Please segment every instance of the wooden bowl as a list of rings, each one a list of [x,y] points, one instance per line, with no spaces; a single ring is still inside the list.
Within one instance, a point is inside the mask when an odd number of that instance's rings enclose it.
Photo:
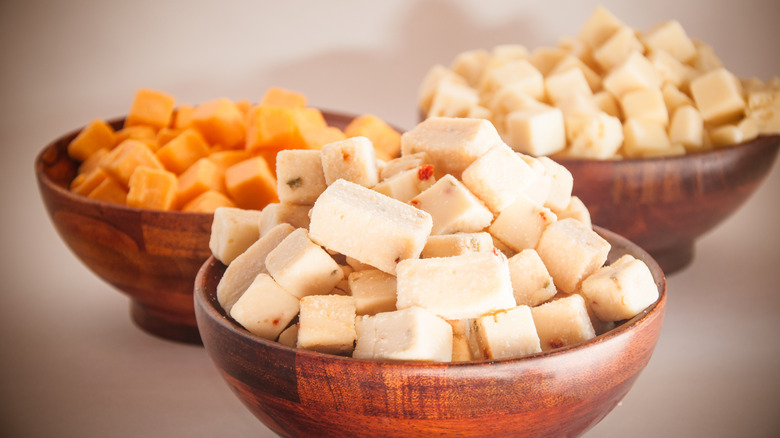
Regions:
[[[570,170],[574,178],[574,194],[581,198],[590,211],[593,223],[620,234],[649,252],[668,275],[684,268],[692,261],[694,254],[694,242],[700,236],[709,231],[737,210],[757,188],[771,169],[780,145],[780,135],[761,137],[743,144],[675,157],[614,160],[592,160],[552,157]]]
[[[258,419],[277,434],[290,437],[351,436],[410,437],[417,436],[514,436],[576,436],[591,428],[607,415],[626,394],[650,359],[660,333],[666,305],[666,284],[663,271],[647,253],[631,242],[603,229],[596,230],[612,244],[610,262],[627,252],[646,262],[651,269],[660,293],[659,300],[640,314],[608,332],[579,345],[519,358],[458,363],[421,363],[360,360],[296,349],[252,335],[226,316],[216,298],[216,287],[226,267],[212,257],[204,264],[195,280],[195,311],[205,349],[232,390]]]
[[[201,343],[193,307],[193,282],[200,267],[211,254],[208,245],[213,214],[140,209],[90,199],[70,192],[68,188],[76,173],[79,163],[68,156],[66,147],[81,130],[76,130],[53,141],[38,154],[35,161],[35,172],[40,192],[47,211],[58,233],[69,248],[91,271],[131,299],[131,316],[134,323],[146,332],[166,339],[197,344]],[[322,111],[329,124],[343,129],[354,117],[347,115]],[[109,122],[116,129],[123,127],[124,119],[114,119]]]

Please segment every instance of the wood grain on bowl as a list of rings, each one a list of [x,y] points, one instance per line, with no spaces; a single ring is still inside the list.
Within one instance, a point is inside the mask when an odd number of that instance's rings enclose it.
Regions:
[[[216,299],[216,287],[226,267],[212,257],[204,264],[195,280],[195,310],[205,348],[229,386],[253,414],[268,427],[281,436],[371,436],[394,437],[429,436],[577,436],[591,428],[607,415],[626,394],[650,359],[660,333],[666,305],[666,282],[661,269],[645,251],[615,234],[598,229],[613,246],[610,261],[627,252],[648,263],[660,292],[659,300],[640,314],[611,331],[582,344],[521,358],[459,363],[425,363],[368,361],[295,349],[252,335],[226,316]]]

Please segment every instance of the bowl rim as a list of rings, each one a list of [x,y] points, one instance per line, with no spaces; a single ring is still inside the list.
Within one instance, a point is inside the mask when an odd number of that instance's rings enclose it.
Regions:
[[[601,236],[630,247],[636,257],[646,263],[652,274],[659,291],[659,296],[656,301],[634,317],[623,321],[615,327],[584,342],[551,350],[515,357],[452,362],[435,362],[365,359],[324,353],[289,346],[257,336],[239,326],[219,308],[215,295],[216,291],[209,293],[202,287],[208,266],[221,263],[212,255],[204,262],[196,277],[194,287],[194,297],[196,309],[200,307],[209,318],[223,329],[247,342],[272,350],[278,349],[282,352],[311,360],[331,360],[391,367],[409,367],[425,370],[445,368],[468,368],[499,364],[506,365],[535,362],[596,346],[623,335],[638,326],[642,326],[650,317],[654,317],[656,313],[661,312],[660,317],[664,316],[666,306],[667,284],[665,275],[656,261],[643,249],[627,239],[613,232],[594,225],[593,229],[598,232]],[[197,311],[198,326],[202,324]],[[209,295],[215,296],[212,300]]]

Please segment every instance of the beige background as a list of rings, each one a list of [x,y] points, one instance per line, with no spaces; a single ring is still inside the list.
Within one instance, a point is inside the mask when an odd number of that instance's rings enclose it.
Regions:
[[[124,114],[137,87],[152,87],[172,93],[181,102],[195,103],[221,96],[256,100],[272,84],[304,92],[314,106],[352,113],[372,112],[403,128],[416,124],[416,87],[432,63],[448,64],[459,51],[517,42],[531,48],[554,45],[561,36],[574,36],[596,5],[591,1],[340,1],[212,2],[137,0],[132,2],[19,0],[0,2],[0,134],[4,156],[0,178],[3,253],[0,316],[0,435],[10,437],[156,437],[271,436],[228,390],[202,348],[168,342],[140,332],[129,321],[128,300],[88,272],[60,241],[42,207],[33,176],[33,157],[48,141],[97,117],[108,118]],[[668,312],[662,336],[651,362],[623,402],[587,437],[769,437],[780,433],[780,341],[780,288],[777,281],[780,262],[780,171],[776,162],[768,179],[740,211],[699,241],[694,265],[669,279]],[[780,1],[607,1],[602,3],[627,23],[641,30],[668,18],[680,20],[690,35],[710,43],[733,73],[767,79],[780,73]]]

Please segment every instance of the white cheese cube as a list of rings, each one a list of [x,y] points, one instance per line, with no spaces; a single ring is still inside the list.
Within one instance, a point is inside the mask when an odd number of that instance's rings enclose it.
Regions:
[[[552,73],[544,79],[544,84],[547,95],[553,104],[557,105],[571,95],[576,93],[588,96],[592,96],[592,91],[582,71],[576,68],[570,68],[570,69],[558,72]]]
[[[566,131],[570,146],[567,152],[574,157],[602,159],[607,159],[613,157],[624,143],[623,125],[619,119],[604,112],[593,114],[579,114],[566,117]]]
[[[522,194],[510,206],[503,210],[489,227],[488,231],[515,251],[521,251],[528,248],[535,248],[542,234],[546,228],[557,220],[556,215],[549,209],[533,202]]]
[[[477,159],[463,171],[461,180],[468,189],[485,203],[492,212],[497,213],[501,211],[514,201],[521,192],[536,176],[528,164],[524,161],[509,147],[505,145],[498,145]]]
[[[373,187],[374,190],[385,195],[403,202],[408,202],[416,196],[433,185],[436,180],[432,165],[423,165],[418,168],[406,170],[380,182]]]
[[[658,299],[659,293],[651,272],[645,263],[628,254],[621,257],[611,265],[602,267],[582,282],[582,293],[596,316],[603,321],[618,321],[628,319],[635,316]]]
[[[735,145],[743,142],[745,137],[743,132],[736,124],[727,124],[712,128],[709,132],[709,137],[713,146],[718,147]]]
[[[627,119],[638,118],[658,122],[665,126],[669,124],[669,115],[661,91],[657,89],[644,88],[625,93],[620,100],[623,116]]]
[[[333,295],[312,295],[304,297],[300,301],[299,324],[297,346],[301,348],[331,354],[352,354],[356,337],[355,320],[356,316],[354,298],[349,296]]]
[[[573,55],[569,55],[560,60],[550,72],[550,75],[554,75],[557,73],[561,73],[573,68],[580,70],[587,82],[591,91],[599,90],[601,87],[601,76],[583,61],[580,57]]]
[[[533,50],[533,51],[527,60],[544,76],[548,75],[560,61],[570,55],[569,51],[559,47],[544,47],[540,46]]]
[[[231,317],[250,332],[266,339],[275,340],[299,312],[299,300],[280,287],[269,275],[261,273],[254,280],[232,307],[230,311]]]
[[[588,227],[592,227],[591,217],[587,207],[579,197],[572,195],[570,201],[564,209],[552,209],[560,221],[561,219],[570,218],[580,221]]]
[[[701,150],[703,146],[703,133],[704,129],[703,118],[697,109],[689,105],[685,105],[676,109],[672,118],[669,128],[669,138],[672,143],[681,144],[688,150]]]
[[[526,110],[514,111],[507,116],[505,124],[509,145],[516,151],[535,156],[550,155],[563,150],[566,145],[564,122],[562,110],[554,107],[542,106]]]
[[[503,142],[495,128],[489,121],[482,119],[452,118],[433,117],[425,120],[401,136],[402,155],[406,155],[425,151],[434,167],[436,178],[449,174],[459,178],[463,170],[477,158],[493,147]]]
[[[494,216],[487,207],[459,181],[451,175],[446,175],[410,201],[411,205],[429,214],[432,219],[431,234],[448,234],[458,232],[479,232],[489,225]]]
[[[658,24],[642,35],[642,42],[652,51],[663,51],[668,53],[680,62],[688,62],[695,56],[697,51],[692,41],[688,36],[680,23],[675,20],[670,20]]]
[[[578,220],[567,218],[550,224],[543,232],[536,249],[552,277],[555,284],[562,292],[571,293],[576,291],[583,279],[590,275],[603,265],[611,248],[610,244],[589,227]]]
[[[595,331],[590,320],[584,298],[576,293],[563,298],[559,298],[531,309],[531,311],[540,341],[542,351],[547,351],[567,346],[575,345],[595,337]]]
[[[540,338],[537,334],[530,308],[524,305],[511,309],[484,316],[476,319],[475,323],[479,342],[488,359],[495,359],[515,357],[541,352]]]
[[[409,361],[421,361],[450,362],[452,357],[452,347],[453,343],[452,328],[446,321],[429,311],[418,307],[412,307],[396,311],[381,313],[371,316],[362,316],[357,318],[356,322],[357,338],[353,357],[363,359]]]
[[[508,262],[514,297],[518,305],[536,306],[541,304],[553,297],[557,292],[554,282],[538,253],[533,249],[525,249],[509,258]]]
[[[442,81],[451,81],[457,83],[465,84],[466,80],[446,67],[438,64],[430,68],[424,77],[418,90],[418,104],[423,113],[427,114],[429,110],[437,88]]]
[[[572,194],[573,186],[573,176],[569,170],[549,157],[544,156],[538,158],[539,162],[545,167],[546,174],[551,182],[549,191],[543,205],[551,209],[557,209],[565,208],[569,203]]]
[[[375,267],[385,272],[394,273],[396,263],[402,259],[418,257],[424,246],[433,224],[431,215],[423,211],[356,184],[343,180],[339,180],[329,186],[318,199],[311,210],[311,218],[309,230],[310,238],[321,246]]]
[[[469,253],[488,252],[494,249],[492,236],[486,232],[478,232],[476,233],[459,233],[429,236],[425,246],[420,256],[421,258],[446,257],[461,255]]]
[[[311,205],[327,186],[323,171],[321,155],[319,150],[282,150],[277,153],[276,158],[277,191],[280,202],[299,204]]]
[[[545,92],[543,76],[530,62],[524,59],[510,61],[505,64],[490,71],[486,71],[479,85],[479,91],[484,94],[491,94],[500,89],[512,84],[521,87],[526,94],[536,99],[542,99]]]
[[[397,308],[422,307],[427,309],[447,320],[471,318],[499,310],[512,308],[516,306],[513,294],[507,261],[503,255],[490,253],[471,253],[458,256],[438,258],[404,260],[397,265]]]
[[[469,85],[473,87],[476,86],[483,72],[484,68],[491,56],[486,50],[480,49],[476,49],[459,53],[452,61],[450,68],[453,72],[464,78]]]
[[[254,210],[248,210],[230,207],[219,207],[214,211],[209,242],[209,247],[214,257],[224,264],[228,265],[258,239],[260,235],[259,226],[260,211]]]
[[[662,123],[656,121],[641,119],[628,119],[623,126],[624,141],[623,145],[626,155],[630,157],[636,157],[645,156],[665,150],[671,147],[666,128]]]
[[[686,94],[677,87],[670,83],[667,83],[662,86],[661,90],[667,110],[669,114],[674,114],[677,108],[688,105],[690,106],[694,106],[693,100]]]
[[[471,108],[479,104],[479,94],[475,89],[466,84],[457,83],[453,81],[442,81],[436,89],[427,114],[428,117],[465,117]]]
[[[275,281],[291,294],[299,298],[315,294],[324,294],[332,290],[343,278],[343,273],[340,267],[332,257],[323,249],[309,239],[307,231],[302,227],[292,232],[271,251],[266,258],[266,268]]]
[[[587,43],[591,48],[595,48],[601,45],[619,29],[625,27],[624,23],[616,17],[604,7],[599,5],[594,10],[592,14],[585,23],[579,32],[578,37]]]
[[[357,136],[324,145],[321,150],[321,156],[323,171],[326,183],[329,185],[339,179],[343,179],[365,187],[373,187],[378,181],[378,171],[375,150],[371,141],[367,137]]]
[[[640,53],[635,51],[630,54],[627,59],[610,71],[604,79],[602,83],[604,88],[618,98],[622,97],[626,93],[635,90],[645,88],[650,88],[657,89],[661,87],[661,79],[654,67],[647,58]]]
[[[696,70],[686,64],[682,63],[666,51],[656,51],[650,53],[647,57],[658,73],[663,83],[669,83],[679,88],[687,85],[691,78],[698,74]]]
[[[745,110],[745,103],[741,84],[733,74],[723,68],[719,68],[704,74],[691,81],[690,87],[692,96],[705,122],[715,124],[731,122],[743,115]]]
[[[289,347],[295,348],[297,346],[298,324],[292,324],[284,330],[280,334],[277,340],[280,343]]]
[[[403,171],[418,168],[423,165],[432,164],[426,152],[420,152],[418,153],[410,154],[395,158],[387,162],[380,172],[380,180],[385,180]]]
[[[543,104],[526,93],[520,84],[509,84],[495,92],[487,103],[487,106],[495,120],[501,121],[505,119],[506,115],[514,111],[539,107]],[[500,127],[502,123],[494,121],[495,127]]]
[[[690,62],[697,71],[702,72],[706,72],[718,69],[723,68],[724,64],[716,54],[712,47],[698,40],[692,40],[697,51],[695,57]]]
[[[593,54],[594,59],[603,71],[610,71],[626,60],[630,54],[635,52],[643,54],[645,48],[638,39],[634,30],[628,26],[621,26],[606,40],[601,45],[594,49]]]
[[[216,293],[218,301],[226,313],[230,314],[231,309],[234,304],[246,290],[259,273],[267,273],[265,261],[268,254],[288,235],[294,231],[294,227],[288,224],[280,224],[270,230],[237,257],[233,261],[226,269],[218,284]]]
[[[354,299],[357,315],[371,315],[382,312],[392,311],[396,310],[396,277],[376,269],[366,269],[368,270],[355,271],[350,274],[348,278],[349,288],[351,295]]]
[[[264,207],[260,214],[259,223],[259,228],[261,236],[279,224],[283,223],[287,223],[297,228],[308,228],[310,220],[308,215],[311,205],[297,204],[292,204],[285,202],[279,203],[271,203]]]
[[[607,91],[601,91],[593,94],[593,101],[598,108],[599,109],[610,116],[620,119],[622,116],[618,101],[613,94]]]

